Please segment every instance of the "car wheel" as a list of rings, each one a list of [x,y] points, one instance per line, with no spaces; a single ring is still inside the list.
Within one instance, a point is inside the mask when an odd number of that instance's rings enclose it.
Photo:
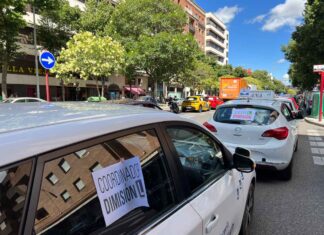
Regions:
[[[297,138],[296,144],[294,150],[294,152],[297,152],[298,150],[298,140]]]
[[[185,112],[187,110],[184,108],[182,108],[182,112]]]
[[[199,106],[199,113],[203,112],[202,111],[202,106]]]
[[[252,220],[254,204],[254,189],[255,187],[253,183],[251,183],[248,194],[245,207],[242,223],[239,235],[249,235],[250,233],[251,224]]]
[[[292,158],[291,161],[287,167],[288,168],[283,169],[285,170],[280,171],[280,173],[281,179],[286,181],[290,180],[292,176],[293,160]]]

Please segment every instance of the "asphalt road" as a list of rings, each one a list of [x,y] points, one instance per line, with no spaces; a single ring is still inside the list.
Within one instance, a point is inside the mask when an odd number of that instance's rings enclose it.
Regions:
[[[257,171],[257,181],[255,195],[255,203],[253,219],[251,229],[252,235],[285,235],[289,234],[298,235],[324,235],[324,128],[315,126],[300,120],[298,129],[299,131],[299,137],[298,150],[294,156],[293,175],[291,181],[282,181],[275,172]],[[214,111],[202,113],[182,113],[181,116],[194,119],[201,123],[212,117]]]

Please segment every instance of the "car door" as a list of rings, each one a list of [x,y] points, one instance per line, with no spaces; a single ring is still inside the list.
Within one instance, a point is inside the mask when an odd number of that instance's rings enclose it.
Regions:
[[[243,175],[235,170],[228,170],[225,163],[228,162],[228,154],[226,157],[221,146],[208,134],[201,130],[192,126],[178,126],[168,126],[166,129],[170,144],[174,150],[174,155],[177,156],[179,167],[182,169],[183,181],[188,187],[188,199],[192,207],[196,210],[203,220],[203,229],[202,233],[207,235],[212,234],[238,234],[241,224],[245,202],[243,182]]]
[[[291,140],[293,144],[296,144],[298,135],[298,129],[297,124],[298,124],[296,119],[294,118],[292,113],[288,107],[284,102],[281,107],[281,111],[287,122],[289,128],[292,134],[291,136],[292,140]]]
[[[163,143],[153,126],[146,126],[124,131],[64,148],[39,156],[38,165],[35,173],[37,181],[34,185],[31,205],[29,209],[27,227],[24,234],[66,234],[70,235],[91,234],[164,234],[166,230],[171,232],[167,234],[188,234],[192,235],[201,234],[202,228],[202,222],[200,217],[191,205],[181,200],[176,189],[174,175],[171,171],[167,155],[168,150]],[[145,190],[147,195],[148,206],[142,206],[127,210],[127,214],[113,222],[109,224],[105,224],[105,218],[113,216],[110,212],[117,210],[123,206],[126,201],[126,208],[132,208],[127,202],[130,198],[129,192],[119,196],[107,196],[107,204],[103,207],[98,198],[99,191],[94,184],[93,173],[100,170],[130,159],[139,158],[144,181]],[[108,176],[102,181],[102,187],[111,187],[120,181],[120,175],[112,175]],[[137,198],[140,193],[133,193]],[[186,216],[189,219],[183,220]]]
[[[203,110],[207,110],[209,107],[208,101],[204,100],[204,98],[202,97],[200,97],[200,103],[202,104]]]

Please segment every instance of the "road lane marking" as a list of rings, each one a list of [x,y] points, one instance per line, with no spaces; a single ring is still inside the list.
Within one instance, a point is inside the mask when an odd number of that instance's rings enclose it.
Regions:
[[[324,147],[324,142],[318,142],[310,141],[310,145],[313,147]]]
[[[313,156],[313,161],[315,165],[320,165],[324,166],[324,157]]]
[[[324,155],[324,148],[311,148],[311,152],[314,154],[317,154]]]
[[[308,137],[310,141],[322,141],[322,138],[321,137],[309,136]]]

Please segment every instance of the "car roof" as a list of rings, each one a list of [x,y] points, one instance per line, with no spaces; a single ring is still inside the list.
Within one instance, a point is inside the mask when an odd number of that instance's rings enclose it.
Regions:
[[[153,109],[135,106],[107,104],[108,103],[93,103],[79,102],[65,103],[32,103],[0,105],[0,147],[1,151],[0,166],[18,161],[68,145],[99,136],[143,125],[168,121],[181,121],[186,120],[192,123],[198,123],[188,119],[182,118],[178,115]]]
[[[224,104],[219,107],[223,107],[226,106],[245,105],[250,105],[264,107],[271,107],[276,109],[280,109],[282,103],[274,99],[236,99],[238,100],[233,100],[225,102]]]

